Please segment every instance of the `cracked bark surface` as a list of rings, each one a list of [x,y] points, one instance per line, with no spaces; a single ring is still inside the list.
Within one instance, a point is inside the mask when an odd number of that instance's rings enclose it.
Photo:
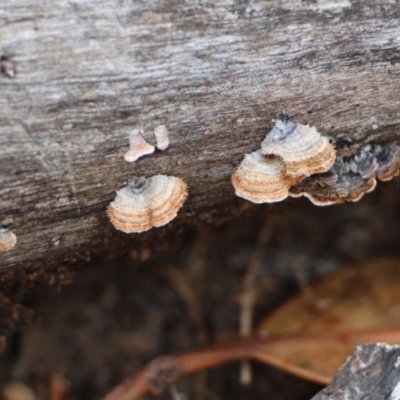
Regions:
[[[400,347],[380,343],[378,344],[360,344],[340,369],[329,386],[311,399],[314,400],[329,400],[350,399],[354,400],[369,399],[396,400],[400,398],[400,384],[399,373]]]
[[[381,144],[399,142],[400,98],[398,94],[400,34],[398,5],[388,1],[254,1],[219,0],[211,3],[200,1],[127,1],[97,0],[87,3],[68,1],[40,4],[32,0],[9,0],[0,6],[0,52],[17,63],[15,79],[0,75],[0,224],[8,224],[18,237],[18,245],[11,251],[0,254],[1,279],[5,282],[16,276],[28,276],[31,280],[63,262],[85,259],[123,246],[157,239],[161,235],[175,234],[185,224],[206,221],[216,223],[233,217],[246,202],[235,198],[230,176],[244,154],[255,150],[271,127],[271,120],[279,111],[285,111],[298,121],[315,125],[319,131],[333,137],[344,134],[352,140],[350,151],[354,153],[365,143]],[[126,184],[132,176],[148,176],[161,173],[182,177],[189,185],[189,198],[172,224],[145,234],[128,236],[114,230],[105,214],[106,205],[115,197],[115,191]],[[160,123],[170,130],[170,148],[129,165],[122,158],[128,147],[128,130],[137,125],[145,127],[147,140],[155,144],[151,132]]]

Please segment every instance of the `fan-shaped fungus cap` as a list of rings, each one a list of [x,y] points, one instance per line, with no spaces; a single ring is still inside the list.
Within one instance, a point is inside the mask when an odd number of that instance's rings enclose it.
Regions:
[[[139,129],[133,129],[129,135],[129,142],[130,148],[124,156],[125,161],[129,162],[133,162],[145,155],[151,154],[155,151],[155,147],[146,142],[144,138],[143,138]]]
[[[366,180],[362,177],[360,173],[354,173],[352,170],[352,165],[345,162],[339,157],[332,168],[326,173],[308,177],[298,185],[294,186],[290,188],[290,197],[306,196],[314,205],[322,206],[342,203],[346,201],[350,201],[355,202],[360,200],[364,194],[372,191],[376,185],[376,178],[372,177]],[[362,159],[363,163],[363,172],[364,170],[364,159]],[[369,163],[367,169],[369,170]]]
[[[11,250],[16,244],[17,240],[16,235],[12,232],[10,231],[6,228],[0,228],[0,251],[4,251],[3,252]]]
[[[371,178],[358,188],[354,188],[351,190],[344,188],[339,187],[330,191],[324,193],[312,192],[306,192],[300,193],[309,199],[312,203],[319,206],[323,206],[343,203],[344,201],[358,202],[365,194],[370,192],[374,190],[376,186],[376,178]],[[292,197],[298,197],[297,195]]]
[[[155,128],[154,132],[156,139],[156,145],[158,149],[162,151],[166,150],[169,146],[169,138],[168,134],[169,134],[167,129],[164,125],[160,125]]]
[[[115,228],[126,233],[141,232],[147,231],[153,227],[159,227],[165,225],[176,217],[178,210],[180,209],[187,197],[187,189],[185,184],[182,179],[176,177],[163,175],[158,175],[148,178],[141,177],[135,179],[127,186],[117,191],[117,195],[114,201],[107,207],[107,212],[111,222]]]
[[[400,163],[400,147],[396,144],[390,144],[383,147],[378,145],[373,149],[373,153],[376,158],[378,162],[379,166],[377,170],[377,177],[382,181],[386,181],[390,180],[395,176],[399,175]]]
[[[255,203],[265,203],[281,201],[287,197],[290,186],[294,184],[294,180],[286,175],[284,163],[280,157],[274,156],[263,156],[259,150],[250,154],[246,154],[244,159],[232,176],[232,183],[235,189],[236,195]]]
[[[267,135],[261,145],[262,154],[267,155],[273,154],[281,157],[285,164],[287,174],[291,176],[309,176],[318,173],[325,172],[331,168],[336,158],[336,153],[334,148],[326,137],[322,136],[314,127],[299,124],[294,122],[289,119],[282,120],[278,119],[275,123],[274,127]]]

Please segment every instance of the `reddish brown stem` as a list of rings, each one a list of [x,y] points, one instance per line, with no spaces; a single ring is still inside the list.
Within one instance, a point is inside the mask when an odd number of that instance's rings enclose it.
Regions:
[[[155,359],[136,374],[128,378],[106,396],[104,400],[138,400],[145,394],[149,392],[158,393],[180,376],[212,367],[228,362],[250,358],[281,368],[298,376],[327,385],[332,377],[322,377],[315,373],[301,369],[293,365],[289,365],[280,357],[274,355],[269,352],[274,346],[284,346],[295,350],[302,347],[319,342],[323,344],[338,342],[344,344],[364,342],[393,342],[394,338],[400,344],[400,328],[392,329],[368,330],[338,333],[288,334],[271,336],[264,338],[247,338],[224,344],[204,347],[194,351],[175,356],[162,356]]]

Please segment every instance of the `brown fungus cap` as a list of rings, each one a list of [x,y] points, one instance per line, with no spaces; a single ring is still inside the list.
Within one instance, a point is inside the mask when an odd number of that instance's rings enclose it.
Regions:
[[[299,124],[287,118],[276,120],[273,128],[267,135],[261,145],[262,154],[267,155],[276,155],[281,157],[285,164],[287,174],[294,177],[301,176],[307,176],[328,171],[332,166],[336,157],[336,153],[334,148],[327,138],[323,136],[313,127],[306,125]]]
[[[4,251],[3,252],[11,250],[16,244],[17,242],[17,238],[15,234],[6,228],[0,228],[0,251]]]
[[[259,150],[245,155],[244,159],[232,176],[232,183],[235,189],[236,195],[255,203],[266,203],[282,201],[288,196],[290,186],[296,183],[292,177],[288,177],[285,172],[285,166],[281,158],[276,156],[263,156]]]
[[[128,151],[125,153],[124,157],[125,161],[129,162],[133,162],[137,160],[141,157],[145,155],[151,154],[155,151],[155,147],[146,142],[144,138],[143,138],[139,129],[133,129],[129,135],[129,143],[130,147]]]
[[[153,227],[159,227],[165,225],[176,217],[178,210],[180,209],[187,197],[187,189],[185,184],[181,178],[164,175],[157,175],[149,178],[140,177],[135,179],[127,186],[117,191],[117,195],[114,201],[107,207],[107,212],[111,222],[115,228],[126,233],[141,232],[147,231]]]
[[[346,163],[339,157],[332,168],[328,172],[311,176],[305,179],[301,183],[290,188],[290,197],[306,196],[314,205],[322,206],[342,203],[348,201],[356,202],[360,200],[364,194],[373,191],[376,185],[376,180],[374,176],[366,180],[359,171],[356,174],[353,170],[352,161]],[[362,172],[364,172],[364,166],[362,162]]]
[[[302,195],[306,197],[314,204],[320,206],[324,206],[343,203],[346,201],[357,202],[366,194],[374,190],[376,186],[376,178],[372,178],[367,181],[361,187],[355,188],[351,191],[339,188],[335,190],[329,192],[325,191],[323,194],[316,192],[303,192],[299,195],[295,195],[289,194],[293,197],[298,197]]]

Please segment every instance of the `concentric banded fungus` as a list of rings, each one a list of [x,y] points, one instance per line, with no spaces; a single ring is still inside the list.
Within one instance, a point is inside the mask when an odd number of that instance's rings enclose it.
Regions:
[[[155,128],[154,132],[156,139],[156,145],[158,149],[162,151],[166,150],[169,146],[169,139],[168,134],[169,134],[167,129],[164,125],[160,125]]]
[[[400,147],[396,144],[390,144],[384,147],[377,145],[372,151],[379,165],[376,174],[378,178],[382,181],[386,181],[390,180],[395,176],[399,175],[400,163]]]
[[[146,142],[144,138],[143,138],[139,129],[133,129],[129,135],[129,142],[130,148],[124,156],[125,161],[129,162],[133,162],[145,155],[151,154],[155,151],[155,147]]]
[[[341,203],[347,201],[351,201],[355,202],[361,199],[364,194],[373,190],[376,185],[376,180],[373,176],[366,180],[358,173],[351,171],[352,165],[343,161],[340,157],[335,162],[334,166],[327,172],[323,174],[318,174],[307,178],[299,184],[290,188],[290,196],[294,197],[305,196],[313,203],[317,205],[329,205]]]
[[[149,178],[136,178],[127,186],[117,191],[117,195],[114,201],[108,207],[107,212],[111,222],[115,228],[126,233],[141,232],[147,231],[153,227],[159,227],[165,225],[176,217],[178,210],[180,209],[187,197],[187,189],[185,183],[179,178],[171,176],[161,175],[157,175]]]
[[[285,199],[288,195],[289,188],[296,182],[292,178],[287,176],[285,172],[285,167],[281,158],[276,156],[263,156],[259,150],[245,155],[244,159],[232,176],[232,183],[235,189],[236,195],[255,203],[277,202]]]
[[[360,200],[364,194],[373,191],[376,185],[376,178],[383,180],[389,180],[398,174],[400,169],[400,146],[393,144],[380,145],[369,143],[365,145],[355,154],[351,139],[342,134],[336,136],[338,155],[328,139],[317,132],[315,128],[299,124],[284,115],[276,121],[274,126],[263,141],[261,150],[246,156],[242,163],[232,176],[232,181],[238,195],[256,203],[279,201],[287,197],[289,192],[290,197],[306,196],[316,205],[327,205]]]
[[[3,252],[11,250],[16,244],[17,240],[16,235],[12,232],[5,228],[0,228],[0,251],[4,251]]]
[[[321,173],[330,169],[335,161],[336,155],[335,149],[329,142],[327,138],[323,136],[313,127],[299,124],[294,122],[287,118],[276,120],[274,127],[268,134],[261,145],[262,154],[267,155],[276,155],[281,157],[285,164],[287,174],[295,177],[302,176],[309,176],[317,173]]]

